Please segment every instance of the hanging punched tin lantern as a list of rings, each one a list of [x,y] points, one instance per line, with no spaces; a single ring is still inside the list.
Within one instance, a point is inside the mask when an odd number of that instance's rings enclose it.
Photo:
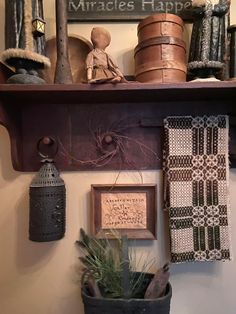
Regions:
[[[41,161],[43,164],[39,171],[32,181],[30,187],[30,214],[29,237],[30,240],[40,242],[45,242],[57,240],[63,238],[65,231],[65,215],[66,191],[64,182],[60,176],[58,171],[55,166],[52,159],[49,158],[49,155],[44,155],[40,150],[41,146],[49,145],[54,150],[53,157],[55,156],[58,150],[58,145],[53,138],[43,138],[39,140],[37,147],[39,154],[44,159]]]

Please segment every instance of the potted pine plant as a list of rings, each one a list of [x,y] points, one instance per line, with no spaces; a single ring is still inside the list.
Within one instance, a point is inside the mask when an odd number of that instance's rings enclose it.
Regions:
[[[137,272],[136,269],[137,265],[136,254],[129,251],[127,237],[120,238],[115,234],[115,240],[101,239],[97,239],[88,235],[81,228],[80,235],[80,240],[76,242],[84,255],[80,257],[83,267],[81,285],[81,292],[84,305],[85,314],[120,314],[124,313],[129,314],[170,314],[170,304],[172,293],[171,284],[168,282],[169,278],[168,264],[158,270],[155,275],[147,272],[151,265],[151,261],[143,263],[141,271]]]

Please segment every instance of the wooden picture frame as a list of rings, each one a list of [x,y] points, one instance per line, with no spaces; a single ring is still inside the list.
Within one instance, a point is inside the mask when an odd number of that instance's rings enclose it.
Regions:
[[[191,0],[119,0],[114,0],[110,1],[104,0],[99,1],[87,0],[67,0],[67,13],[69,22],[80,22],[103,21],[139,21],[148,16],[153,14],[160,13],[170,13],[178,15],[185,20],[191,21],[193,17],[192,3]]]
[[[127,235],[129,239],[156,239],[156,234],[157,202],[156,198],[157,194],[157,186],[152,184],[142,184],[134,185],[129,184],[129,185],[91,185],[92,211],[92,234],[98,238],[114,238],[114,234],[111,229],[113,229],[118,231],[120,235]]]

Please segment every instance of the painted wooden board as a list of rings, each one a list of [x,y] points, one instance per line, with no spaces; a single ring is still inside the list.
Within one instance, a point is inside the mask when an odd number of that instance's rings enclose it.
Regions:
[[[192,8],[190,0],[121,0],[100,0],[96,1],[92,0],[68,0],[68,20],[71,21],[101,21],[121,21],[140,20],[152,14],[159,13],[169,13],[176,14],[180,16],[186,20],[190,20],[192,17]]]

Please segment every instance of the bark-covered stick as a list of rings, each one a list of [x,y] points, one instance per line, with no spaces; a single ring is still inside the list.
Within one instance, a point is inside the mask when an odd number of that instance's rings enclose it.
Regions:
[[[162,268],[158,270],[150,283],[146,291],[144,298],[147,299],[156,299],[165,295],[170,273],[169,272],[169,268],[168,264],[165,264]]]
[[[56,20],[57,54],[57,59],[55,75],[54,82],[60,84],[71,84],[73,81],[71,69],[69,61],[68,50],[68,42],[67,19],[67,1],[63,0],[56,0]]]

